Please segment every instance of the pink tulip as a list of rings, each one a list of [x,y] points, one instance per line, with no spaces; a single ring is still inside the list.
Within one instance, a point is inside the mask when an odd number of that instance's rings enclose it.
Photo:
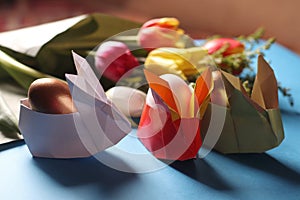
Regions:
[[[180,47],[180,39],[184,32],[183,30],[178,28],[179,26],[179,21],[175,18],[157,18],[159,19],[154,19],[150,20],[143,24],[138,34],[138,43],[144,48],[148,50],[152,50],[161,47]]]
[[[96,53],[95,60],[95,66],[99,73],[109,79],[115,82],[116,82],[127,72],[133,68],[140,65],[138,61],[131,53],[128,47],[124,43],[115,41],[109,41],[104,43],[103,43],[98,49]]]

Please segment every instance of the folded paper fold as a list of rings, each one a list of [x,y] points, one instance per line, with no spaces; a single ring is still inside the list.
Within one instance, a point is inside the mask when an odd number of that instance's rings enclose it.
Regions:
[[[38,112],[31,110],[27,99],[21,101],[21,105],[19,126],[28,147],[33,156],[39,157],[58,158],[66,158],[87,157],[99,152],[117,143],[131,131],[131,127],[130,123],[124,115],[108,100],[102,87],[93,71],[85,59],[73,53],[73,56],[78,75],[65,74],[69,86],[73,101],[78,111],[77,113],[63,114],[47,114]]]

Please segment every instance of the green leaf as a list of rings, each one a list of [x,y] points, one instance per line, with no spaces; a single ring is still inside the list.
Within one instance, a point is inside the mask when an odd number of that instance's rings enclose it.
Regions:
[[[261,39],[265,32],[265,29],[262,27],[258,28],[254,33],[250,34],[247,38],[250,42],[252,40],[259,41],[257,40]]]
[[[12,112],[9,108],[2,96],[0,94],[0,131],[4,137],[12,139],[21,139],[20,132],[18,128],[18,125],[16,117],[14,116]]]
[[[0,65],[0,79],[3,79],[11,77],[10,76]]]
[[[39,78],[50,77],[52,77],[48,75],[40,72],[29,67],[19,62],[2,51],[0,49],[0,66],[13,78],[14,78],[17,83],[25,89],[27,90],[32,82],[36,79]]]

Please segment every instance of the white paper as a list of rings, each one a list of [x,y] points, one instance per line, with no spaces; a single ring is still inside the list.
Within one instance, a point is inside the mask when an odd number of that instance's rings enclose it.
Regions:
[[[63,32],[86,17],[86,15],[82,15],[75,17],[54,22],[44,24],[16,30],[0,33],[0,45],[21,53],[31,56],[36,56],[42,46],[53,38],[57,35]]]
[[[66,158],[87,157],[104,150],[116,144],[131,131],[131,124],[123,114],[108,100],[104,91],[96,76],[86,61],[76,54],[73,54],[76,67],[78,71],[78,75],[67,74],[66,76],[72,96],[73,101],[78,111],[78,112],[67,114],[47,114],[38,112],[31,110],[27,99],[21,100],[21,106],[19,123],[19,127],[27,145],[33,156],[53,158]]]

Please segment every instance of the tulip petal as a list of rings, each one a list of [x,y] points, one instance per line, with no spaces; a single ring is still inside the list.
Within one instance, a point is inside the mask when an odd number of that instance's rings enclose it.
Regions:
[[[153,19],[146,22],[143,25],[139,31],[138,36],[138,42],[143,48],[148,50],[150,51],[160,47],[183,47],[186,45],[182,43],[181,39],[184,34],[183,30],[178,28],[179,24],[179,21],[175,18],[156,18],[158,19]]]
[[[100,45],[96,52],[95,59],[95,66],[99,73],[109,79],[115,82],[116,82],[131,69],[140,65],[137,59],[132,55],[130,50],[127,45],[121,42],[113,41],[107,41]]]

